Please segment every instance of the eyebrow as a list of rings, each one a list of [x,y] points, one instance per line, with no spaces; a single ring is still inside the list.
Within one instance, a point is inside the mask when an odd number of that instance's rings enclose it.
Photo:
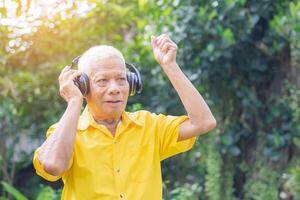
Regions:
[[[126,75],[126,73],[119,73],[113,74],[113,76],[112,75],[97,73],[99,74],[97,74],[92,78],[95,80],[97,80],[104,77],[105,78],[110,77],[108,78],[112,77],[125,77]]]

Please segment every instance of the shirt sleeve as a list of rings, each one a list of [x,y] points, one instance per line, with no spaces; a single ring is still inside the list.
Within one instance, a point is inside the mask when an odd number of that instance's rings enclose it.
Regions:
[[[33,165],[35,169],[37,174],[43,178],[49,181],[56,181],[60,179],[66,172],[63,174],[58,176],[54,176],[46,172],[41,164],[38,159],[40,147],[35,150],[33,160]],[[54,124],[47,130],[46,137],[48,138],[49,136],[54,130],[56,126],[56,124]],[[73,161],[73,152],[72,155],[68,165],[68,168],[69,170],[72,165]]]
[[[161,114],[158,117],[157,125],[158,127],[160,155],[160,159],[163,160],[170,157],[180,153],[185,152],[191,149],[195,143],[195,142],[197,138],[196,136],[188,139],[183,140],[178,142],[179,131],[179,127],[181,123],[188,119],[188,116],[182,115],[184,116],[169,116],[171,115],[166,116]]]

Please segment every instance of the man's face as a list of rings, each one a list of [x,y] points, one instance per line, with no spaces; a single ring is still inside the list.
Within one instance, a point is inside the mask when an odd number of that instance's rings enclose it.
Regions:
[[[127,102],[129,94],[129,85],[127,81],[124,61],[120,57],[116,56],[111,56],[113,57],[106,58],[91,64],[88,68],[88,74],[90,81],[90,91],[86,98],[87,102],[89,106],[93,111],[96,116],[103,118],[108,118],[120,116],[125,109]]]

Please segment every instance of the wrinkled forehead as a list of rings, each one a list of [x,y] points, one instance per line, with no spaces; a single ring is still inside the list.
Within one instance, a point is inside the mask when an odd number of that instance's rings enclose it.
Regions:
[[[95,74],[112,73],[126,73],[126,71],[125,62],[123,58],[117,55],[111,55],[107,57],[95,57],[85,58],[87,59],[86,62],[82,63],[82,64],[79,68],[79,70],[84,72],[89,76],[94,76]]]
[[[88,74],[92,72],[101,70],[110,69],[115,68],[113,69],[122,68],[125,72],[125,61],[123,56],[121,52],[117,49],[112,46],[106,45],[98,45],[90,48],[86,51],[82,55],[79,60],[78,65],[79,70],[84,72]]]

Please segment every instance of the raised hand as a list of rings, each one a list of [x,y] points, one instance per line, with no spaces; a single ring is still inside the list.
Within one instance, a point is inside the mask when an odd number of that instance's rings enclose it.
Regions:
[[[70,66],[66,66],[61,72],[58,79],[59,81],[59,89],[60,95],[64,98],[66,102],[68,102],[73,99],[79,100],[83,100],[83,96],[78,87],[74,84],[73,80],[81,74],[81,72],[77,70],[73,69],[72,70]]]
[[[176,62],[177,45],[171,40],[167,34],[162,34],[162,35],[155,37],[156,36],[151,36],[151,44],[155,59],[163,68],[166,68],[174,65]]]

